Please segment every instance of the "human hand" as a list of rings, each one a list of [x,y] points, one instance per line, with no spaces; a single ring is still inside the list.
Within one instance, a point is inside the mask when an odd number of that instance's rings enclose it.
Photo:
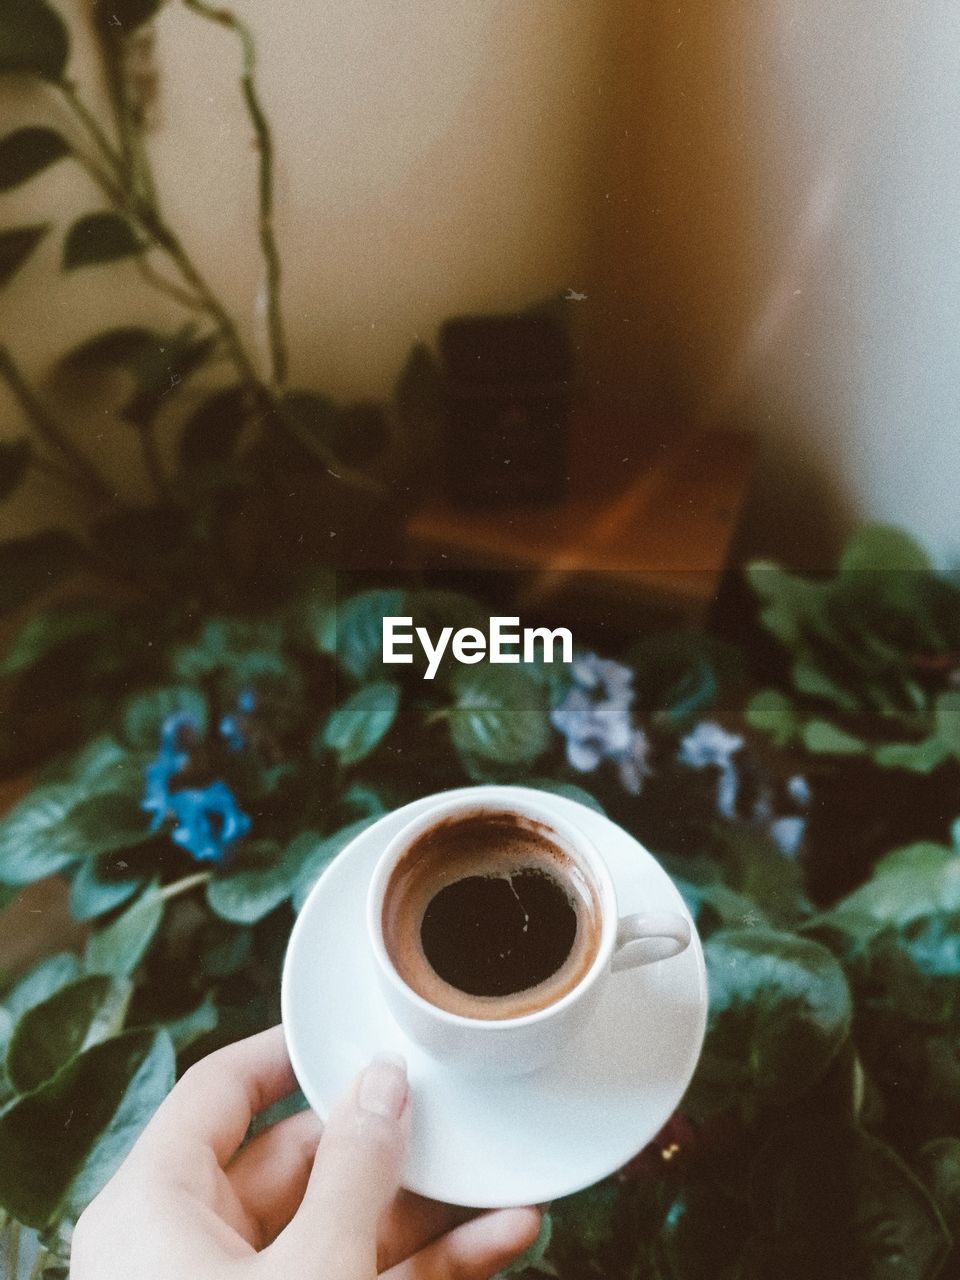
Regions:
[[[536,1209],[501,1210],[471,1218],[465,1212],[397,1190],[411,1112],[404,1067],[387,1057],[375,1059],[333,1111],[325,1129],[310,1111],[285,1119],[241,1147],[252,1117],[297,1087],[279,1027],[217,1051],[190,1069],[163,1103],[117,1173],[79,1219],[74,1237],[70,1280],[260,1280],[371,1280],[381,1273],[393,1280],[485,1280],[524,1250],[537,1236],[540,1215]]]

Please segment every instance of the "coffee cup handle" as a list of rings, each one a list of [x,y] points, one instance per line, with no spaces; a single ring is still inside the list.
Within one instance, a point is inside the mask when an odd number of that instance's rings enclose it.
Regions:
[[[620,919],[610,969],[615,972],[674,957],[686,949],[691,939],[691,928],[687,919],[675,912],[653,912],[627,915]]]

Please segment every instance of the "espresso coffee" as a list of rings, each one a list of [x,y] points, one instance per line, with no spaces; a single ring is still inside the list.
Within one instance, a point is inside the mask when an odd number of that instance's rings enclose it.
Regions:
[[[575,987],[587,973],[597,953],[602,928],[598,890],[587,872],[560,846],[546,825],[515,813],[480,811],[440,822],[418,837],[399,859],[386,888],[382,913],[383,940],[394,968],[409,987],[435,1006],[467,1017],[495,1019],[515,1018],[548,1006]]]

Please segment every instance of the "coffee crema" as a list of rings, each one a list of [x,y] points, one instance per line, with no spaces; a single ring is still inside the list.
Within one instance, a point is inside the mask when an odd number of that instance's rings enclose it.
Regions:
[[[600,895],[589,874],[558,844],[549,826],[517,813],[482,811],[441,821],[419,836],[400,858],[389,879],[383,901],[382,928],[384,943],[394,968],[406,984],[434,1006],[469,1018],[503,1020],[534,1012],[555,1002],[582,981],[596,957],[601,935]]]

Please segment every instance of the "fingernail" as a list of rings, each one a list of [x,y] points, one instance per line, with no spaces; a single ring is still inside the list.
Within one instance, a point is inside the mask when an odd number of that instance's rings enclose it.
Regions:
[[[407,1095],[407,1071],[405,1059],[397,1053],[383,1053],[377,1055],[363,1073],[358,1094],[358,1104],[362,1109],[393,1121],[401,1116]]]

